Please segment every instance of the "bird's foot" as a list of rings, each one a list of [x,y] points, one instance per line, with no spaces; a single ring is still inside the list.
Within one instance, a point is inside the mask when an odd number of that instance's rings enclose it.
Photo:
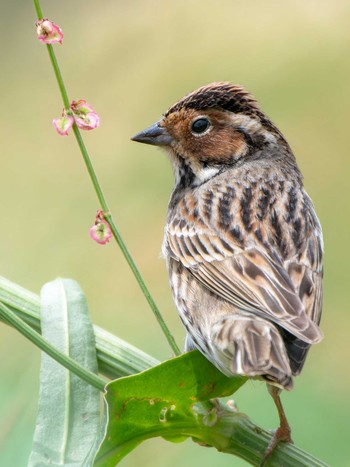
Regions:
[[[260,467],[263,467],[268,459],[271,455],[276,447],[280,442],[284,442],[294,444],[291,438],[291,430],[288,424],[283,426],[280,426],[275,432],[269,444],[264,453]]]

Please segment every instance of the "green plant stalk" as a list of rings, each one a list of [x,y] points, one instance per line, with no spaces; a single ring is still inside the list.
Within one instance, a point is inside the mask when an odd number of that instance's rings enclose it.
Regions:
[[[43,19],[43,16],[39,1],[38,0],[34,0],[34,4],[38,19],[39,20]]]
[[[150,356],[128,343],[97,326],[93,325],[94,329],[99,372],[112,379],[141,372],[160,363],[158,360]],[[23,320],[39,333],[41,332],[40,300],[39,296],[0,276],[0,301],[13,311],[17,316]]]
[[[74,360],[60,352],[42,337],[39,333],[34,330],[20,318],[9,308],[4,304],[0,302],[0,316],[6,323],[11,325],[16,329],[24,336],[66,368],[99,390],[103,392],[107,381],[96,375],[83,367]]]
[[[171,348],[175,355],[180,355],[180,351],[154,300],[147,287],[140,272],[137,267],[124,242],[114,222],[104,195],[100,184],[80,132],[75,122],[73,123],[73,130],[91,180],[98,199],[106,220],[110,225],[113,235],[129,266],[160,326]],[[47,44],[47,49],[60,91],[65,109],[70,113],[70,102],[62,76],[52,45]],[[34,0],[35,9],[39,20],[43,18],[42,11],[40,5],[39,0]]]
[[[200,432],[199,442],[208,444],[216,448],[218,451],[237,456],[256,466],[260,466],[262,455],[265,451],[271,439],[271,433],[267,432],[256,425],[244,413],[232,413],[232,410],[221,402],[218,411],[218,422],[214,425],[205,427],[205,421],[201,421],[204,427]],[[271,456],[266,462],[266,467],[271,466],[276,466],[293,467],[297,466],[312,467],[327,467],[327,464],[292,444],[288,443],[280,443]]]
[[[178,436],[185,435],[193,437],[194,441],[212,446],[222,452],[239,456],[254,465],[258,465],[261,461],[261,456],[271,438],[271,434],[257,426],[245,415],[241,413],[235,413],[221,402],[218,411],[218,422],[210,427],[204,420],[207,414],[207,408],[202,404],[198,404],[200,422],[195,425],[178,427],[172,432],[153,432],[149,437],[173,435]],[[158,364],[157,360],[131,345],[98,327],[94,326],[99,371],[107,376],[115,378],[134,374],[147,369]],[[0,302],[5,303],[19,318],[24,320],[33,328],[40,332],[40,299],[37,295],[11,282],[4,278],[0,277]],[[281,444],[274,453],[270,464],[268,461],[266,465],[283,465],[287,467],[303,466],[308,467],[326,467],[326,464],[304,451],[290,444]],[[9,324],[8,315],[0,313],[0,319]],[[71,369],[75,373],[75,366]]]
[[[207,412],[202,411],[196,423],[186,422],[173,423],[171,427],[150,426],[148,430],[144,432],[138,441],[141,443],[147,439],[162,437],[169,440],[185,436],[191,437],[193,441],[203,446],[216,448],[220,452],[233,455],[245,460],[253,466],[261,466],[262,457],[271,439],[271,434],[257,426],[243,413],[236,413],[220,402],[216,422],[211,424],[206,423]],[[279,466],[288,467],[329,467],[327,464],[308,453],[289,443],[281,443],[266,462],[266,467],[275,467]],[[96,467],[103,467],[108,461],[110,456],[118,452],[118,447],[115,452],[108,452],[97,458]],[[123,457],[118,457],[119,464]],[[130,446],[131,451],[134,446]],[[133,443],[137,440],[133,439]]]

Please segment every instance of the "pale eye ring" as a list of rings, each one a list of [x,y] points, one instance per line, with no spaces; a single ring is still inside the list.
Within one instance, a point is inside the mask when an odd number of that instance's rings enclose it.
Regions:
[[[190,129],[193,135],[196,136],[201,136],[205,134],[210,130],[211,124],[210,120],[206,117],[202,117],[195,119],[191,124]]]

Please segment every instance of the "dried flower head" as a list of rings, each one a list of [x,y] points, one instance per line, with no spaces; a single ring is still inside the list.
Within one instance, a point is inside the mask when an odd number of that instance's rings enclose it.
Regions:
[[[79,100],[73,100],[70,105],[71,110],[75,113],[77,114],[81,114],[96,113],[94,109],[88,104],[86,100],[81,99]]]
[[[63,109],[62,116],[61,118],[56,118],[53,120],[53,124],[58,134],[66,136],[75,121],[79,129],[86,130],[92,130],[96,128],[100,125],[100,117],[95,111],[85,100],[82,99],[77,101],[73,100],[70,105],[70,110]],[[72,115],[67,114],[67,112],[71,113]]]
[[[75,116],[75,121],[79,129],[86,130],[92,130],[98,127],[100,123],[100,121],[99,116],[95,113],[91,112],[85,115]]]
[[[63,37],[63,33],[60,27],[51,21],[47,19],[42,19],[36,22],[36,29],[39,41],[46,44],[60,43],[62,44]]]
[[[84,100],[82,99],[77,101],[73,100],[71,103],[70,108],[72,111],[77,125],[79,129],[86,130],[90,130],[94,129],[98,127],[100,123],[100,119],[98,115],[94,109]]]
[[[95,223],[90,229],[90,237],[98,243],[103,245],[109,242],[112,237],[112,232],[109,224],[104,218],[104,214],[102,210],[98,210],[96,216]]]
[[[72,116],[68,115],[64,112],[63,111],[62,117],[53,119],[52,123],[53,123],[54,127],[59,135],[64,136],[68,136],[68,132],[72,126],[74,122],[74,120]]]

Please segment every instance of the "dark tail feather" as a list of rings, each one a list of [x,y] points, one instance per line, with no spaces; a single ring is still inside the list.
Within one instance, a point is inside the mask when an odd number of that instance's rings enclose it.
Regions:
[[[288,332],[280,328],[280,330],[290,362],[291,371],[294,376],[298,375],[301,371],[305,362],[308,351],[311,345],[307,343],[294,336]]]

